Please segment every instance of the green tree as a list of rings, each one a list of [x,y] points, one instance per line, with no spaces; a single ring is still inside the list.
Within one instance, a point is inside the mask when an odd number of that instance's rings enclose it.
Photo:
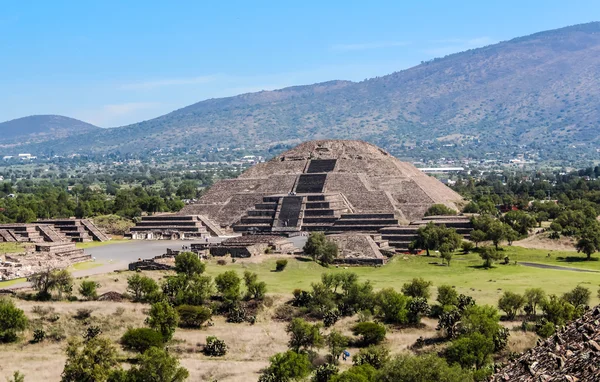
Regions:
[[[82,296],[88,300],[95,300],[97,297],[97,290],[100,286],[100,284],[94,281],[89,281],[85,280],[83,281],[82,281],[79,287],[79,292]]]
[[[339,332],[334,329],[330,333],[326,338],[326,342],[333,362],[337,363],[342,352],[347,348],[349,341],[348,337],[345,336]]]
[[[355,325],[352,329],[352,331],[355,336],[359,336],[359,341],[363,346],[374,345],[381,343],[385,339],[386,331],[385,327],[383,325],[372,322],[362,322]]]
[[[376,294],[375,300],[384,321],[390,323],[397,323],[404,324],[408,322],[408,305],[410,301],[410,298],[398,292],[391,288],[384,288]]]
[[[564,294],[562,298],[568,302],[576,308],[582,308],[588,306],[592,295],[591,291],[587,288],[578,285],[572,290]]]
[[[180,252],[175,258],[175,271],[178,273],[184,274],[189,277],[196,274],[200,274],[204,273],[206,266],[200,259],[196,253],[190,252]]]
[[[428,281],[426,281],[422,278],[413,278],[409,283],[405,283],[402,287],[402,291],[406,296],[415,297],[420,297],[426,299],[430,298],[430,292],[429,288],[431,287],[432,283]]]
[[[477,249],[479,243],[485,241],[487,237],[486,233],[480,230],[472,230],[470,234],[470,240],[474,242]]]
[[[217,289],[227,303],[233,303],[239,301],[241,298],[241,292],[240,288],[241,284],[241,280],[235,271],[227,271],[219,275],[215,278],[215,282]]]
[[[143,302],[147,302],[151,300],[154,295],[158,292],[159,288],[158,284],[154,280],[149,277],[140,275],[139,274],[135,274],[127,278],[128,285],[127,290],[133,297],[133,301]]]
[[[300,318],[294,318],[286,328],[286,332],[290,335],[290,339],[288,343],[289,347],[296,352],[299,352],[303,350],[309,350],[315,347],[320,348],[323,344],[323,337],[320,331],[320,325],[316,324],[311,324]]]
[[[582,252],[586,255],[588,260],[591,260],[591,255],[600,250],[600,228],[599,223],[595,222],[587,226],[582,230],[579,238],[576,244],[576,248],[578,252]]]
[[[442,306],[456,306],[458,303],[458,293],[455,288],[449,285],[442,285],[437,288],[437,302]]]
[[[493,339],[485,336],[479,333],[473,333],[455,340],[454,340],[446,350],[445,354],[447,359],[450,364],[457,363],[462,367],[467,369],[473,367],[480,369],[487,363],[494,350],[494,344]]]
[[[576,315],[576,310],[574,306],[567,301],[558,297],[554,295],[550,295],[548,299],[545,300],[541,306],[544,313],[544,318],[555,325],[560,326],[573,319]]]
[[[498,306],[501,310],[505,312],[509,320],[513,320],[518,312],[518,311],[522,309],[526,302],[526,300],[523,296],[513,292],[505,291],[498,301]]]
[[[444,245],[443,244],[440,248],[440,254],[441,258],[445,261],[448,266],[450,266],[450,263],[453,257],[453,253],[449,248],[448,246]]]
[[[66,351],[67,358],[62,375],[61,382],[81,382],[85,381],[92,382],[100,382],[107,381],[113,370],[118,368],[117,350],[109,339],[97,336],[85,342],[75,339],[70,341]]]
[[[338,254],[338,247],[336,243],[328,239],[323,232],[311,232],[303,248],[304,253],[309,256],[315,261],[319,261],[324,264],[330,264],[334,261]]]
[[[147,324],[153,329],[161,333],[165,342],[169,341],[173,336],[175,330],[179,323],[179,317],[177,311],[170,305],[166,302],[162,301],[153,304],[150,309],[148,318],[146,320]]]
[[[500,242],[506,238],[507,234],[507,225],[499,221],[495,220],[489,225],[486,235],[487,239],[491,241],[494,245],[496,250],[498,250]]]
[[[484,246],[486,247],[481,247],[479,253],[480,256],[484,262],[483,267],[486,268],[491,268],[493,264],[493,262],[501,259],[502,258],[502,254],[498,252],[495,248],[488,246]]]
[[[525,290],[524,296],[526,303],[526,311],[534,317],[537,313],[537,307],[541,305],[544,301],[546,297],[545,291],[540,288],[529,288]]]
[[[244,275],[244,280],[247,292],[246,293],[246,298],[249,299],[259,300],[263,300],[266,294],[266,282],[259,282],[257,274],[245,270]]]
[[[184,382],[189,376],[188,370],[180,366],[178,359],[171,355],[162,348],[155,347],[151,347],[137,358],[137,362],[127,371],[128,381],[135,382]]]
[[[65,269],[61,270],[56,270],[51,273],[51,282],[54,288],[58,293],[58,300],[62,299],[63,294],[71,295],[73,288],[74,280],[71,274]]]
[[[16,307],[12,301],[6,298],[0,298],[0,342],[13,342],[17,340],[18,334],[27,328],[28,324],[28,320],[24,313],[24,311]]]
[[[259,382],[284,382],[301,380],[309,375],[311,371],[311,364],[307,355],[302,353],[300,354],[289,349],[287,352],[277,354],[270,358],[270,364],[260,377]]]
[[[450,208],[443,204],[434,204],[425,212],[424,216],[434,216],[451,215],[455,215],[458,213],[455,210]]]
[[[515,211],[511,211],[507,212],[503,217],[502,215],[501,221],[507,224],[521,236],[527,235],[530,229],[535,227],[537,222],[534,216],[531,215],[526,212],[519,210]]]

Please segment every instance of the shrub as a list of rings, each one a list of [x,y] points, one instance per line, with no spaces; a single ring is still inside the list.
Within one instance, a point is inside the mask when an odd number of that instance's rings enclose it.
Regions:
[[[83,342],[75,340],[70,342],[66,352],[67,358],[62,375],[61,382],[98,381],[106,381],[115,368],[119,365],[117,358],[117,350],[108,338],[97,337],[89,341]]]
[[[494,344],[493,339],[485,336],[479,333],[474,333],[462,337],[452,342],[450,346],[446,349],[446,357],[451,365],[453,363],[458,363],[464,368],[470,368],[474,366],[478,369],[485,365],[490,356],[494,351]]]
[[[405,283],[402,287],[402,293],[407,296],[414,297],[421,297],[427,299],[430,297],[430,293],[429,289],[432,283],[428,281],[426,281],[422,278],[413,278],[410,283]]]
[[[458,303],[458,293],[455,288],[449,285],[440,285],[437,290],[438,294],[436,299],[438,303],[442,306],[454,305],[455,307]]]
[[[554,295],[550,295],[549,298],[544,301],[542,305],[542,309],[544,313],[544,318],[548,321],[555,325],[562,326],[568,321],[572,320],[576,314],[576,310],[574,306],[565,300],[561,299]]]
[[[87,341],[88,341],[96,337],[102,333],[102,332],[99,326],[91,326],[86,329],[86,331],[83,338]]]
[[[296,380],[300,380],[308,376],[311,371],[311,362],[306,354],[300,354],[290,350],[283,353],[279,353],[270,358],[270,365],[265,370],[259,379],[259,382],[278,382]]]
[[[429,314],[430,310],[427,300],[421,297],[411,299],[408,305],[408,321],[413,324],[419,324],[422,316]]]
[[[245,285],[247,290],[246,295],[246,299],[263,300],[265,296],[266,292],[266,282],[259,282],[258,279],[257,274],[248,271],[244,271],[244,277]]]
[[[372,322],[362,322],[364,323],[359,323],[352,328],[353,335],[360,337],[359,341],[362,346],[365,346],[378,344],[384,340],[386,334],[386,330],[383,325]]]
[[[143,353],[151,347],[163,347],[163,338],[160,332],[147,328],[129,328],[121,338],[120,342],[124,349],[141,353]]]
[[[217,261],[217,265],[225,266],[227,263],[228,262],[224,259],[220,259],[218,260]]]
[[[75,319],[80,320],[85,320],[90,318],[93,311],[92,309],[86,308],[78,308],[74,317]]]
[[[44,340],[46,337],[46,332],[42,329],[35,329],[33,333],[33,338],[32,343],[38,343],[44,341]]]
[[[366,364],[358,366],[354,366],[347,370],[333,377],[330,382],[363,382],[376,381],[376,376],[377,370],[370,365]]]
[[[293,292],[294,297],[293,304],[295,306],[300,307],[304,307],[308,306],[311,301],[312,297],[310,293],[299,289],[295,289]]]
[[[97,290],[100,286],[101,285],[94,281],[82,281],[79,287],[79,293],[88,300],[95,300],[97,297]]]
[[[182,327],[195,328],[199,328],[207,321],[211,318],[212,314],[212,310],[207,307],[201,306],[181,305],[176,308],[178,314],[180,318],[179,326]]]
[[[205,270],[206,266],[200,259],[198,255],[192,252],[180,252],[175,258],[175,272],[184,274],[189,277],[195,274],[202,274]]]
[[[460,365],[455,365],[449,366],[445,360],[435,354],[429,354],[420,356],[416,356],[408,354],[401,354],[396,357],[379,370],[377,377],[377,382],[420,381],[453,382],[473,381],[470,371],[461,369]]]
[[[226,354],[228,349],[227,346],[223,340],[219,340],[218,338],[213,336],[206,337],[206,345],[204,348],[204,354],[208,356],[222,356]]]
[[[501,259],[503,255],[494,248],[489,246],[484,246],[486,247],[481,247],[479,253],[480,256],[484,262],[483,267],[486,268],[491,268],[493,264],[493,262]]]
[[[276,271],[279,271],[277,272],[283,271],[286,267],[288,263],[288,260],[284,259],[280,259],[276,261]]]
[[[248,319],[246,309],[242,306],[235,304],[234,306],[230,307],[230,308],[227,315],[227,322],[234,323],[241,323],[247,320]]]
[[[545,319],[542,319],[536,323],[535,327],[535,331],[539,336],[543,338],[547,338],[549,337],[555,333],[555,325],[551,322],[550,322]]]
[[[329,363],[318,366],[315,370],[315,372],[311,382],[329,382],[333,376],[337,375],[340,369],[336,365]]]
[[[18,333],[24,331],[28,324],[27,318],[22,310],[16,307],[12,301],[7,299],[0,299],[0,342],[12,342],[16,341],[18,337]]]
[[[135,364],[127,372],[117,369],[115,377],[111,376],[110,381],[124,381],[128,382],[132,381],[158,381],[183,382],[187,380],[189,376],[188,370],[183,367],[180,367],[178,359],[171,355],[163,348],[152,347],[137,357]]]
[[[334,325],[339,319],[340,315],[339,311],[336,308],[325,313],[323,318],[323,322],[325,327],[330,327]]]
[[[354,365],[358,366],[366,364],[370,365],[377,369],[383,367],[389,360],[389,351],[385,346],[381,346],[372,345],[368,347],[360,350],[352,359]]]

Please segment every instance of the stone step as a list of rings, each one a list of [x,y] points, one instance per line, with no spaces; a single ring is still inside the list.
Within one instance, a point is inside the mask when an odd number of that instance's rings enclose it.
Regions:
[[[357,213],[353,214],[342,214],[341,217],[343,219],[394,219],[395,221],[395,217],[394,214],[384,213],[366,213],[362,214],[360,213]],[[396,224],[397,224],[397,220],[396,219]]]

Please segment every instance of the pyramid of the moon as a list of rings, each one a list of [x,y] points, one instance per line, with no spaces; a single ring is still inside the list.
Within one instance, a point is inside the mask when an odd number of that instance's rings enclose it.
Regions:
[[[462,200],[461,196],[437,180],[423,173],[411,164],[398,160],[380,148],[362,141],[342,140],[321,140],[303,143],[266,162],[255,165],[235,179],[223,180],[212,186],[196,203],[186,206],[179,215],[198,215],[223,228],[231,228],[235,231],[273,231],[308,230],[341,231],[376,231],[381,228],[421,218],[432,204],[442,204],[457,210],[456,204]]]

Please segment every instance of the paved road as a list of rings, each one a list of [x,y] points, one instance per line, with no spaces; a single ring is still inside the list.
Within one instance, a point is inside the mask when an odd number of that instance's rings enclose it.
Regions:
[[[75,278],[87,276],[109,273],[114,271],[128,268],[128,264],[139,259],[148,259],[166,253],[167,248],[177,250],[181,250],[183,245],[187,246],[198,241],[180,240],[159,240],[155,241],[133,240],[128,242],[111,244],[85,249],[85,252],[91,255],[94,260],[102,265],[88,269],[75,271],[71,273]],[[298,248],[302,248],[307,239],[306,235],[290,238],[291,242]],[[13,289],[25,287],[29,285],[29,283],[25,282],[11,285],[8,289]],[[218,243],[227,238],[212,237],[208,239],[210,243]]]
[[[546,269],[559,270],[573,271],[578,272],[586,272],[597,273],[600,271],[591,270],[576,268],[559,266],[544,264],[537,263],[523,262],[518,262],[519,265],[527,266],[530,267]]]

